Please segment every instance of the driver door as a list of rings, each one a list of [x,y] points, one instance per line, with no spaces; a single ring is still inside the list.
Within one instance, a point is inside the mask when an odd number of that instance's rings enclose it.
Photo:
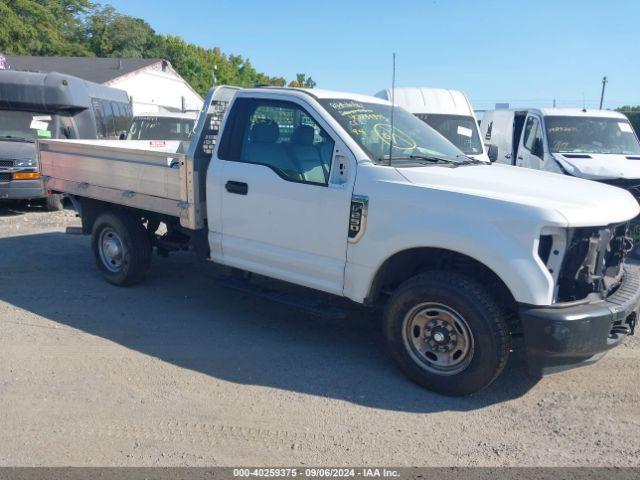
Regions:
[[[313,110],[300,103],[268,98],[237,98],[224,128],[232,129],[221,142],[213,167],[221,202],[220,215],[222,262],[235,267],[337,294],[342,294],[347,245],[349,215],[354,175],[344,181],[334,182],[331,175],[335,157],[344,163],[347,155],[339,139]]]
[[[532,114],[528,114],[525,123],[518,152],[517,161],[518,166],[542,170],[544,167],[544,151],[543,140],[542,123],[539,116]]]

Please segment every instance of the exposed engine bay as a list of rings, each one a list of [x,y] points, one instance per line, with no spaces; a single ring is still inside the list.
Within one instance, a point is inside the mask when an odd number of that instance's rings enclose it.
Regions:
[[[558,277],[557,286],[557,302],[563,302],[580,300],[592,295],[597,295],[601,299],[613,293],[620,284],[624,273],[623,264],[626,255],[633,247],[633,241],[628,235],[628,222],[624,223],[600,228],[596,227],[578,228],[569,230],[569,237],[566,251]]]

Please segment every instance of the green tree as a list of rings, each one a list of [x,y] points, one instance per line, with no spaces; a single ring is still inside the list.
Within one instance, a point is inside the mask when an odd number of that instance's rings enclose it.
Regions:
[[[168,60],[180,75],[202,95],[210,88],[213,82],[248,87],[258,85],[270,85],[283,86],[288,83],[282,76],[270,76],[255,69],[249,60],[240,55],[225,54],[218,48],[203,48],[172,35],[160,35],[144,20],[121,14],[111,6],[102,6],[87,0],[0,0],[0,52],[7,54],[51,56],[57,55],[113,57],[162,58]],[[304,74],[299,74],[289,85],[311,88],[315,87],[315,82]]]
[[[90,11],[92,4],[87,0],[0,0],[0,17],[2,24],[0,31],[0,51],[7,54],[28,55],[91,55],[92,51],[83,44],[81,32],[82,17]]]
[[[309,76],[308,78],[305,73],[298,73],[296,76],[296,80],[291,81],[289,84],[290,87],[305,88],[313,88],[316,86],[316,82]]]
[[[97,57],[148,57],[158,46],[160,38],[146,21],[120,14],[112,6],[106,6],[93,11],[86,21],[86,25],[84,34],[91,50]]]

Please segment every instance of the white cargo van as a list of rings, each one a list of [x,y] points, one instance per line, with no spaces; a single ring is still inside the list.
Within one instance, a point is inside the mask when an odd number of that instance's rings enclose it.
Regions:
[[[394,104],[407,110],[436,130],[465,154],[475,159],[485,161],[489,160],[480,136],[479,126],[470,103],[464,93],[460,91],[440,88],[409,87],[405,88],[395,88]],[[376,96],[390,101],[392,100],[392,89],[377,92]]]
[[[482,136],[492,161],[559,173],[592,180],[597,180],[623,187],[640,186],[640,144],[627,118],[619,112],[600,110],[547,108],[543,109],[497,110],[485,113],[482,126]]]

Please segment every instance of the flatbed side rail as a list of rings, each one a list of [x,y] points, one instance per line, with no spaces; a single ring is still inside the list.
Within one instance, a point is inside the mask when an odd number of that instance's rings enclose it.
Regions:
[[[122,147],[122,143],[97,142],[54,140],[44,140],[38,142],[39,167],[47,190],[71,194],[163,214],[179,217],[182,222],[194,215],[188,211],[194,208],[193,200],[194,195],[189,186],[193,181],[189,181],[187,154],[152,151]]]

